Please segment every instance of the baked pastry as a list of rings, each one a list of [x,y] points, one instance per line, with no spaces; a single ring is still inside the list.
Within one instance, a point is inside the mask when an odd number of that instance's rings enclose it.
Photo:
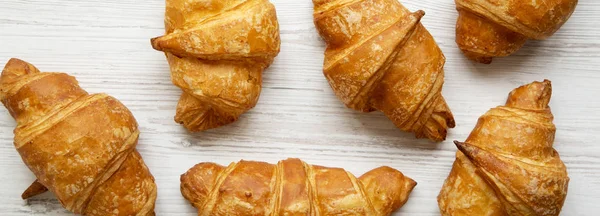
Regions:
[[[80,87],[75,78],[63,73],[43,73],[31,64],[18,59],[11,59],[6,65],[0,77],[0,99],[17,123],[14,144],[24,162],[38,179],[23,193],[22,198],[26,199],[49,190],[54,193],[63,206],[70,212],[87,215],[154,215],[154,206],[156,198],[156,186],[153,177],[136,149],[139,132],[137,122],[129,110],[116,99],[105,94],[89,94]]]
[[[475,128],[464,143],[455,142],[459,150],[456,155],[456,160],[450,173],[444,184],[438,197],[438,202],[442,215],[559,215],[566,197],[569,179],[566,168],[553,146],[556,128],[552,122],[553,116],[548,105],[551,95],[551,83],[547,80],[543,82],[535,82],[518,88],[511,92],[505,106],[500,106],[492,109],[480,118]]]
[[[456,27],[456,42],[465,55],[472,60],[489,65],[494,57],[501,57],[510,55],[520,49],[528,39],[540,40],[545,39],[553,35],[569,18],[575,9],[578,0],[545,0],[541,1],[535,0],[531,1],[515,0],[455,0],[459,15]]]
[[[418,138],[426,138],[436,141],[445,140],[448,128],[453,128],[455,124],[453,116],[441,93],[444,77],[443,67],[445,63],[445,57],[430,34],[420,23],[423,11],[411,13],[396,0],[313,0],[314,8],[314,22],[319,33],[327,44],[324,63],[324,74],[335,93],[347,107],[363,112],[380,111],[393,121],[396,126],[402,130],[415,133]]]
[[[166,0],[165,26],[167,35],[150,40],[154,49],[165,52],[168,61],[170,66],[172,82],[184,91],[177,106],[175,121],[182,124],[190,131],[200,131],[218,127],[234,122],[242,114],[255,106],[260,94],[262,83],[262,73],[273,61],[280,49],[279,27],[274,6],[267,0]]]
[[[183,195],[195,207],[199,210],[198,215],[236,215],[240,216],[261,215],[389,215],[406,203],[409,195],[417,183],[396,170],[389,167],[381,167],[366,173],[358,179],[348,172],[340,168],[331,168],[309,165],[298,159],[286,159],[275,165],[262,162],[243,161],[233,163],[226,167],[211,163],[199,163],[181,176],[181,191]]]

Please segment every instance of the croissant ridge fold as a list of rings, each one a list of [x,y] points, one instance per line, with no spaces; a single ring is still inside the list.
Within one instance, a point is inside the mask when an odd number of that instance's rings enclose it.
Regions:
[[[116,99],[105,94],[89,94],[80,87],[75,78],[64,73],[55,73],[41,72],[33,65],[18,59],[10,59],[0,75],[0,99],[11,115],[18,122],[15,131],[14,144],[23,161],[37,178],[22,194],[22,199],[27,199],[50,190],[65,208],[73,213],[87,215],[154,215],[154,208],[156,197],[156,186],[153,177],[136,149],[139,132],[137,122],[129,110]]]
[[[166,35],[151,39],[151,44],[154,49],[165,53],[170,67],[172,82],[183,91],[176,109],[175,121],[179,123],[192,132],[202,131],[226,125],[235,122],[241,115],[254,107],[258,100],[262,86],[262,72],[272,64],[280,49],[279,27],[274,5],[267,0],[209,0],[205,1],[183,0],[166,0],[165,23]]]
[[[500,106],[492,109],[480,117],[475,128],[465,142],[454,141],[458,149],[453,167],[438,196],[438,202],[442,215],[559,215],[567,195],[569,179],[566,168],[553,146],[556,129],[552,122],[553,117],[548,105],[552,92],[551,82],[546,80],[542,82],[534,82],[517,88],[510,93],[505,106]]]
[[[389,167],[381,167],[368,172],[358,178],[342,169],[309,165],[298,159],[286,159],[274,165],[262,162],[244,161],[233,163],[226,167],[211,163],[200,163],[193,167],[181,176],[181,191],[184,197],[198,209],[198,215],[342,215],[389,215],[405,204],[411,191],[416,185],[415,181],[405,176],[400,172]]]
[[[320,35],[327,44],[323,72],[335,94],[347,107],[361,112],[381,111],[401,130],[414,133],[417,138],[427,138],[434,141],[445,140],[448,128],[455,127],[454,117],[441,93],[444,80],[444,70],[445,58],[433,38],[420,22],[425,13],[421,10],[412,13],[396,0],[313,0],[314,8],[314,23]]]
[[[542,40],[551,36],[566,23],[574,11],[579,0],[555,0],[533,1],[511,0],[498,1],[484,0],[455,0],[456,6],[459,13],[456,28],[456,42],[465,55],[465,56],[474,61],[486,64],[490,64],[493,58],[511,55],[521,48],[528,39]]]

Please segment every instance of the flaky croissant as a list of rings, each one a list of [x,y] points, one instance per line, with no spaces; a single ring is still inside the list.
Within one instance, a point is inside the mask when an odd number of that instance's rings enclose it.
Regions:
[[[528,39],[542,40],[551,36],[566,22],[574,11],[579,0],[455,0],[459,15],[456,27],[456,42],[465,55],[472,60],[489,65],[494,57],[501,57],[510,55],[520,49]]]
[[[423,11],[411,13],[396,0],[313,0],[314,8],[314,22],[321,36],[328,45],[325,52],[324,73],[334,91],[347,107],[360,111],[369,112],[376,110],[382,111],[399,129],[415,133],[418,138],[428,138],[435,141],[442,141],[446,137],[447,129],[455,126],[454,118],[441,93],[444,77],[443,67],[445,63],[445,57],[430,34],[420,23]]]
[[[168,61],[170,66],[172,82],[184,91],[177,106],[175,121],[182,124],[190,131],[200,131],[218,127],[234,122],[242,114],[255,106],[260,94],[262,83],[262,73],[273,61],[280,49],[279,27],[274,6],[267,0],[166,0],[165,26],[167,35],[150,40],[154,49],[165,52]]]
[[[565,166],[553,146],[554,138],[556,129],[553,123],[553,116],[548,105],[551,95],[551,83],[547,80],[543,82],[535,82],[518,88],[511,92],[505,106],[493,108],[480,118],[475,128],[464,143],[455,142],[459,150],[456,155],[456,160],[450,173],[444,184],[438,197],[438,202],[442,215],[559,215],[566,197],[569,179]]]
[[[389,167],[381,167],[366,173],[358,179],[350,173],[340,168],[331,168],[309,165],[298,159],[286,159],[275,165],[262,162],[243,161],[233,163],[226,167],[211,163],[201,163],[193,167],[181,176],[181,191],[184,197],[192,203],[199,211],[198,215],[236,215],[240,216],[261,215],[320,215],[324,216],[335,215],[389,215],[406,203],[409,195],[417,183],[400,172]]]
[[[38,179],[21,195],[25,199],[49,190],[54,193],[63,206],[71,212],[87,215],[154,215],[154,206],[157,192],[153,177],[135,147],[137,143],[139,132],[136,121],[130,111],[116,99],[105,94],[89,94],[80,87],[75,78],[63,73],[42,73],[32,65],[19,59],[11,59],[6,65],[0,77],[0,99],[17,123],[14,141],[15,147],[28,167]]]

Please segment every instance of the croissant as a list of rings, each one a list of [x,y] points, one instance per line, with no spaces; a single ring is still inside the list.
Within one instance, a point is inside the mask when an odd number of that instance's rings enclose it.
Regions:
[[[314,22],[321,36],[327,44],[324,63],[324,74],[335,93],[347,107],[360,111],[367,112],[378,110],[384,113],[401,130],[415,133],[417,138],[426,138],[436,141],[445,140],[448,128],[453,128],[455,124],[453,116],[441,93],[444,77],[443,67],[445,63],[445,57],[430,34],[420,23],[423,11],[411,13],[396,0],[313,0],[314,8]]]
[[[24,162],[38,179],[23,193],[22,198],[26,199],[49,190],[54,193],[63,206],[68,210],[78,214],[91,215],[154,215],[154,207],[157,193],[153,177],[135,147],[137,143],[139,132],[136,120],[128,109],[116,99],[105,94],[89,94],[81,88],[75,78],[63,73],[42,73],[33,65],[18,59],[10,59],[0,75],[0,99],[17,123],[14,141],[14,145]]]
[[[350,173],[340,168],[330,168],[319,166],[309,165],[298,159],[288,159],[279,162],[275,165],[262,162],[244,161],[233,163],[226,167],[211,163],[200,163],[193,167],[181,176],[181,191],[184,197],[194,205],[199,211],[198,215],[236,215],[240,216],[261,215],[388,215],[405,204],[412,189],[416,186],[416,182],[396,170],[389,167],[382,167],[369,171],[358,179]]]
[[[502,57],[510,55],[520,49],[528,39],[543,40],[553,35],[570,17],[574,10],[579,0],[531,0],[527,1],[521,0],[455,0],[456,6],[459,13],[456,28],[456,42],[465,55],[465,56],[474,61],[486,64],[491,64],[493,57]]]
[[[234,122],[242,114],[255,106],[258,100],[262,84],[262,73],[273,61],[280,49],[279,27],[274,6],[267,0],[166,0],[165,26],[167,35],[150,40],[154,49],[165,52],[170,67],[172,82],[184,91],[177,105],[175,121],[184,125],[189,131],[200,131],[218,127]]]
[[[505,105],[492,109],[480,118],[475,128],[468,138],[464,143],[455,142],[459,150],[456,155],[456,159],[449,176],[446,180],[438,197],[438,202],[442,215],[559,215],[567,194],[569,178],[564,164],[553,146],[556,128],[552,122],[553,116],[548,105],[551,95],[551,82],[547,80],[543,82],[535,82],[518,88],[511,92]]]

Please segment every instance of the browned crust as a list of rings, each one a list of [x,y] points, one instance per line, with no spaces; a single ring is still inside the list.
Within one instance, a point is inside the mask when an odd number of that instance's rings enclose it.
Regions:
[[[165,22],[166,34],[160,37],[152,38],[151,43],[154,49],[165,52],[170,66],[172,82],[184,91],[177,106],[175,121],[185,126],[188,130],[193,132],[206,130],[229,124],[236,121],[241,115],[255,106],[258,100],[262,85],[262,73],[273,61],[280,50],[279,28],[275,8],[268,0],[211,0],[207,1],[179,0],[166,0]]]
[[[38,179],[23,193],[22,198],[26,199],[49,190],[54,193],[64,207],[72,212],[87,215],[153,215],[156,196],[156,186],[152,176],[135,148],[139,133],[136,120],[128,109],[116,99],[104,94],[89,94],[80,88],[75,78],[63,73],[43,73],[27,62],[17,59],[10,59],[0,77],[0,87],[3,103],[17,122],[15,133],[15,146],[24,162]]]
[[[519,87],[510,93],[505,106],[493,108],[480,118],[474,130],[465,142],[454,141],[459,151],[452,169],[438,197],[438,202],[442,215],[559,215],[567,193],[569,179],[566,168],[556,151],[552,146],[556,129],[552,122],[553,117],[548,106],[552,90],[550,81],[546,80],[542,82],[535,82]]]
[[[389,167],[381,167],[368,172],[358,178],[342,169],[309,165],[298,159],[286,159],[275,165],[262,162],[244,161],[233,163],[226,167],[211,163],[202,163],[193,167],[181,176],[181,191],[184,197],[196,207],[199,215],[312,215],[389,215],[405,204],[410,193],[416,185],[415,181],[405,176],[400,172]]]
[[[499,1],[493,0],[455,0],[459,15],[456,27],[456,41],[459,47],[468,58],[478,62],[487,64],[491,63],[494,57],[501,57],[510,55],[519,50],[528,39],[542,40],[551,36],[568,20],[574,11],[579,0],[554,0],[534,1],[512,0]]]
[[[453,116],[441,93],[444,80],[444,70],[445,58],[431,34],[419,23],[424,11],[411,13],[396,0],[313,0],[314,8],[314,24],[327,45],[325,53],[324,74],[338,98],[348,107],[362,112],[381,111],[401,130],[413,133],[419,138],[427,138],[434,141],[445,140],[448,128],[453,128],[455,124]]]

